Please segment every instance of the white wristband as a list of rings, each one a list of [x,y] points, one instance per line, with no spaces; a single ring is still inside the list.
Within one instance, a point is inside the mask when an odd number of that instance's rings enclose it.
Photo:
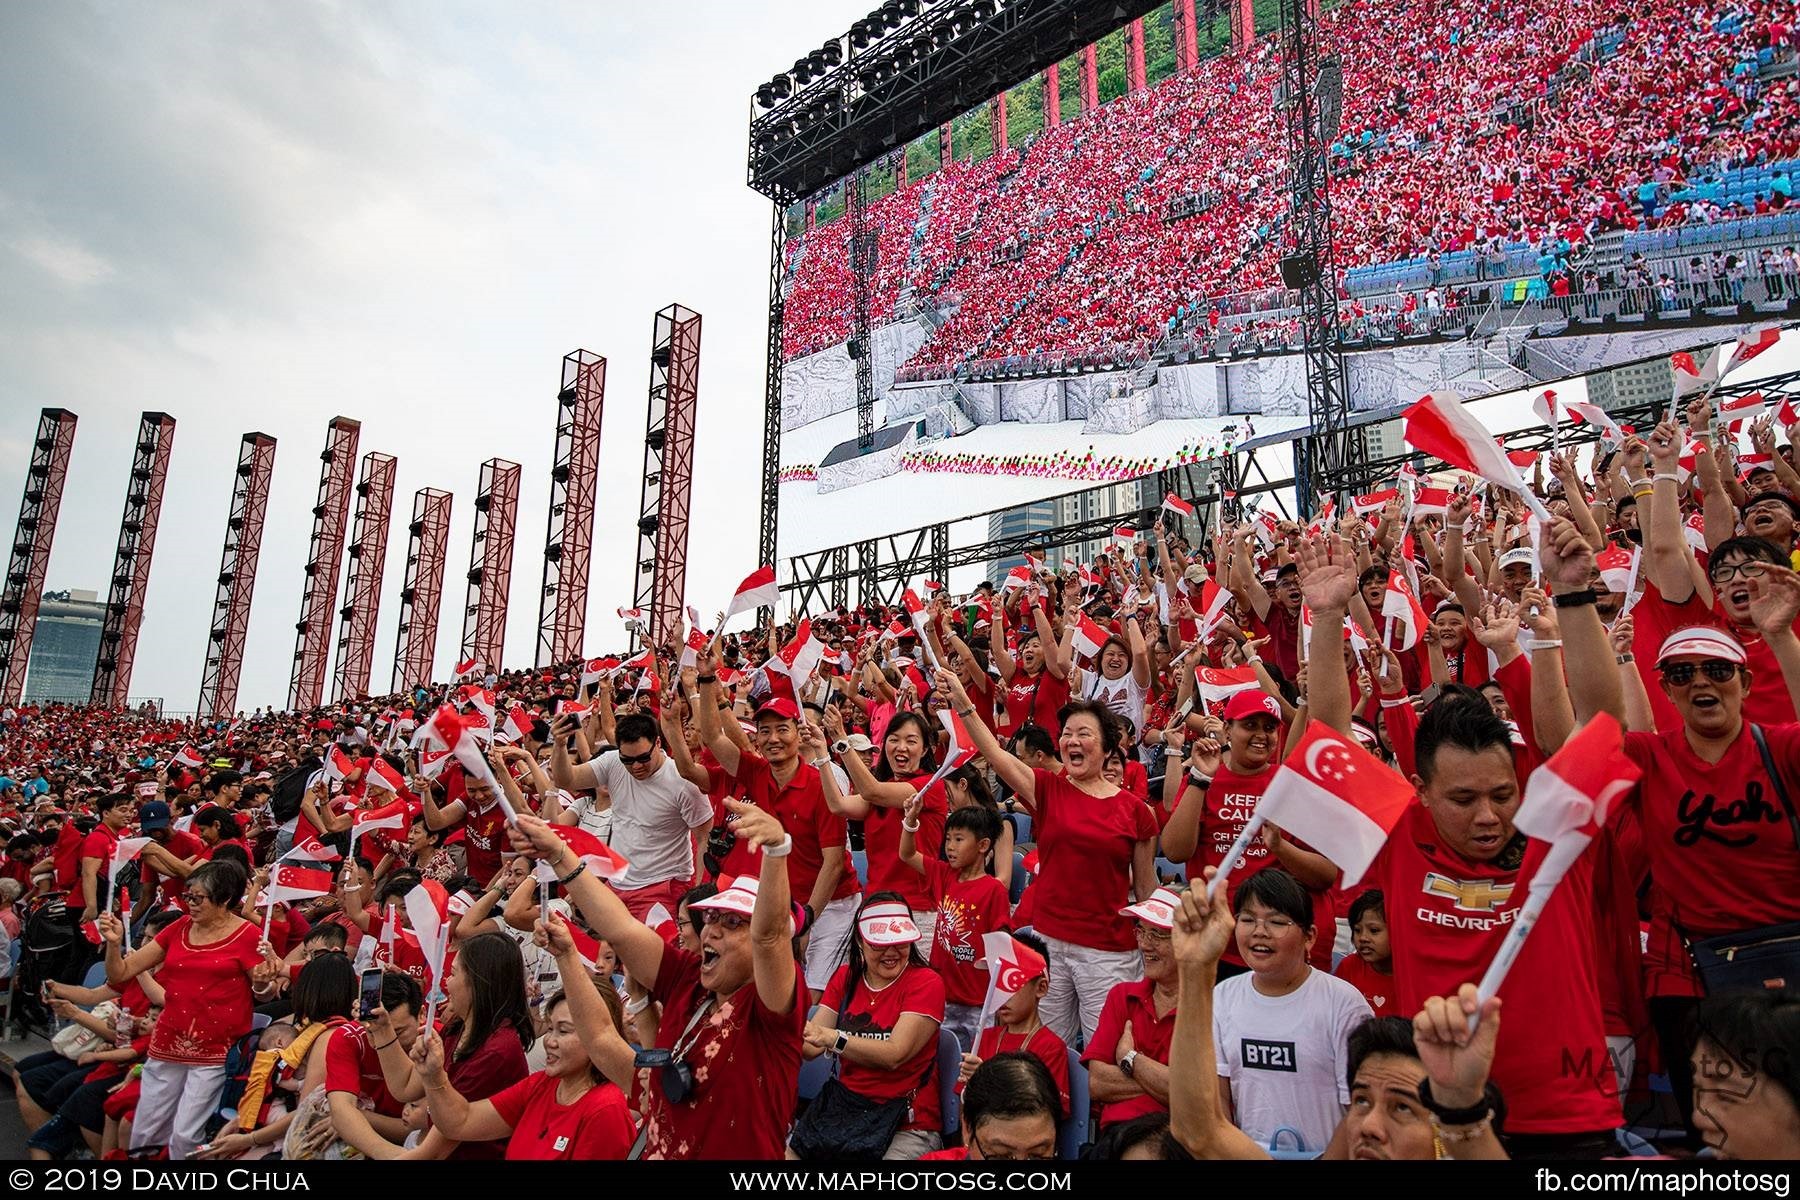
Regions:
[[[780,858],[788,856],[793,851],[793,839],[790,835],[785,837],[782,842],[772,846],[763,846],[763,852],[765,856],[773,858]]]
[[[1564,642],[1560,639],[1530,639],[1527,643],[1527,650],[1534,651],[1552,649],[1560,649]]]
[[[916,820],[910,820],[903,819],[902,824],[902,829],[908,832],[917,833],[921,827],[921,823]]]
[[[1678,474],[1670,472],[1656,472],[1652,478],[1656,481],[1668,481],[1679,485],[1680,479]]]

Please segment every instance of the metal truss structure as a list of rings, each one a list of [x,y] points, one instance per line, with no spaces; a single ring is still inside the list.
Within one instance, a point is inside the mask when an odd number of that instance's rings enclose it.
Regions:
[[[235,472],[196,715],[202,720],[234,713],[277,443],[273,436],[253,431],[243,436]]]
[[[391,691],[399,692],[430,684],[432,679],[453,501],[452,493],[428,487],[417,492],[408,529],[409,541],[402,589]]]
[[[772,565],[776,562],[779,509],[780,444],[782,413],[782,329],[785,307],[785,296],[782,285],[785,238],[785,221],[781,206],[772,206],[770,245],[769,317],[766,335],[765,384],[758,545],[758,563]],[[757,615],[758,626],[766,626],[771,614],[764,608]]]
[[[16,705],[21,697],[78,418],[73,412],[53,407],[42,410],[32,449],[4,585],[0,592],[0,705]]]
[[[691,491],[693,446],[702,321],[701,314],[675,303],[657,312],[654,323],[640,517],[634,607],[647,610],[650,644],[663,646],[682,618]]]
[[[340,416],[333,419],[328,426],[327,444],[320,456],[322,465],[309,548],[287,708],[291,711],[305,711],[317,707],[322,701],[326,671],[329,634],[336,600],[361,422]]]
[[[364,456],[360,480],[356,487],[357,503],[348,550],[349,565],[344,587],[345,602],[341,610],[332,694],[336,701],[362,698],[368,695],[397,465],[395,456],[373,451]]]
[[[521,469],[517,463],[493,457],[480,465],[461,645],[462,659],[475,659],[494,672],[502,668]]]
[[[564,357],[559,391],[541,599],[535,664],[540,667],[582,658],[589,585],[606,369],[606,358],[579,348]]]
[[[102,707],[124,708],[127,700],[176,423],[174,418],[161,412],[145,412],[141,417],[101,634],[89,702]]]

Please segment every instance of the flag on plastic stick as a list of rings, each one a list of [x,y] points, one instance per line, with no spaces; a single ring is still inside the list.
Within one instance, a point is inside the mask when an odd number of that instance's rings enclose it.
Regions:
[[[1398,487],[1374,491],[1363,495],[1354,496],[1351,501],[1352,507],[1358,516],[1367,516],[1381,511],[1387,503],[1399,497]]]
[[[1493,437],[1464,406],[1463,398],[1457,392],[1432,392],[1410,406],[1403,415],[1407,443],[1452,465],[1472,472],[1499,486],[1516,493],[1527,507],[1548,524],[1549,512],[1529,487]]]
[[[345,782],[357,768],[358,764],[341,746],[333,745],[325,757],[324,764],[325,773],[330,780],[340,783]]]
[[[944,779],[978,756],[974,741],[963,720],[951,707],[938,710],[938,717],[948,734],[948,745],[941,765],[924,786],[918,789],[920,794],[930,799],[935,789],[942,788]]]
[[[1709,397],[1721,378],[1724,348],[1718,346],[1703,364],[1691,352],[1683,351],[1672,354],[1670,358],[1673,386],[1668,418],[1671,423],[1678,423],[1680,401],[1687,396],[1698,394]]]
[[[1003,590],[1012,590],[1029,586],[1032,581],[1032,576],[1029,568],[1022,565],[1010,569],[1002,584]]]
[[[1203,581],[1200,591],[1201,641],[1206,640],[1223,617],[1234,598],[1232,593],[1209,577]]]
[[[118,876],[126,865],[139,857],[143,849],[152,839],[146,836],[123,838],[116,842],[108,866],[108,905],[121,899],[118,887]],[[129,920],[125,924],[127,938],[129,934]]]
[[[1211,709],[1224,704],[1230,697],[1238,692],[1260,688],[1261,683],[1252,666],[1231,668],[1199,667],[1196,672],[1196,684],[1201,700]]]
[[[495,734],[495,740],[502,743],[513,744],[522,743],[530,737],[533,726],[533,718],[531,713],[521,705],[515,703],[500,721]]]
[[[629,862],[598,837],[576,826],[551,825],[549,830],[574,852],[590,873],[601,879],[614,879],[630,867]]]
[[[1414,498],[1411,511],[1413,516],[1445,516],[1453,494],[1448,488],[1425,486],[1418,489]]]
[[[405,828],[409,823],[409,810],[406,802],[396,796],[386,804],[370,809],[359,809],[353,815],[353,822],[350,832],[350,857],[354,859],[356,841],[363,834],[381,829],[396,830]]]
[[[1781,335],[1781,326],[1777,323],[1768,323],[1753,327],[1737,339],[1721,375],[1728,373],[1739,365],[1756,357],[1777,344]]]
[[[602,657],[584,661],[580,679],[580,689],[585,692],[618,669],[621,661],[615,657]]]
[[[645,624],[645,614],[642,609],[621,607],[616,610],[619,618],[630,628],[634,626],[641,627]]]
[[[1559,883],[1605,825],[1620,798],[1632,788],[1642,772],[1624,751],[1621,726],[1610,714],[1602,713],[1593,718],[1529,778],[1524,798],[1513,819],[1516,830],[1551,845],[1535,872],[1504,940],[1477,988],[1481,1004],[1498,993],[1531,931]]]
[[[1595,556],[1595,562],[1607,591],[1629,594],[1632,589],[1641,547],[1634,546],[1629,549],[1619,546],[1610,546]]]
[[[1307,843],[1341,869],[1345,887],[1358,883],[1415,797],[1415,790],[1408,780],[1350,739],[1320,722],[1313,722],[1271,779],[1252,819],[1256,823],[1271,822]],[[1229,856],[1215,879],[1225,878],[1234,863]]]
[[[930,621],[930,612],[928,607],[912,589],[908,588],[903,592],[902,603],[927,657],[934,668],[938,665],[928,632]]]
[[[774,567],[764,565],[747,577],[739,586],[725,612],[726,621],[739,613],[765,607],[773,608],[779,601],[779,591]]]
[[[1401,630],[1401,639],[1396,649],[1402,651],[1411,650],[1416,646],[1427,623],[1426,614],[1406,581],[1398,572],[1390,571],[1381,609],[1386,622],[1383,634],[1383,645],[1392,645],[1394,628],[1398,625]]]
[[[988,932],[982,935],[983,957],[987,965],[989,981],[977,1030],[985,1029],[994,1019],[996,1013],[1029,983],[1045,974],[1047,965],[1043,957],[1029,946],[1015,939],[1007,931]]]
[[[1589,402],[1564,402],[1561,407],[1566,414],[1598,429],[1602,432],[1604,442],[1615,445],[1623,442],[1627,436],[1625,432],[1602,407]]]
[[[1186,518],[1193,517],[1196,511],[1195,505],[1180,498],[1177,494],[1170,492],[1165,496],[1160,510],[1174,513],[1178,516]]]
[[[1139,538],[1139,531],[1128,526],[1120,526],[1115,528],[1112,535],[1114,539],[1128,548],[1133,547]]]
[[[770,670],[786,676],[793,685],[797,686],[805,683],[816,672],[824,654],[823,644],[813,635],[809,618],[802,618],[791,641],[782,647],[765,665]]]
[[[285,863],[276,865],[271,871],[269,881],[259,897],[259,903],[268,904],[305,900],[330,895],[333,889],[334,878],[331,870],[306,865]]]
[[[456,663],[455,673],[458,678],[485,671],[485,665],[479,657],[471,657]]]
[[[1072,646],[1077,654],[1085,658],[1095,658],[1111,637],[1109,631],[1084,612],[1080,612],[1073,635]]]
[[[1547,389],[1534,398],[1531,411],[1553,429],[1563,420],[1563,409],[1557,398],[1557,393],[1551,389]]]
[[[411,889],[405,896],[405,905],[412,933],[417,939],[430,977],[426,1029],[434,1027],[437,1006],[444,997],[442,970],[449,939],[449,929],[447,917],[447,895],[442,886],[434,881],[425,881]]]
[[[465,685],[460,692],[460,700],[465,705],[464,726],[478,740],[485,743],[493,740],[497,705],[493,693],[484,687]]]
[[[680,655],[678,666],[684,668],[697,665],[700,655],[709,649],[710,641],[704,631],[696,626],[690,630]]]
[[[171,765],[177,765],[190,769],[197,769],[205,765],[205,761],[198,750],[190,743],[185,743],[176,751],[171,760]]]

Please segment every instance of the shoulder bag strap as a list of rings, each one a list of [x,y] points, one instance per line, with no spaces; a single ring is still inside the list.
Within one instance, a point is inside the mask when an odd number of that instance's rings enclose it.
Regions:
[[[1752,723],[1750,729],[1764,768],[1770,779],[1774,790],[1784,810],[1795,840],[1796,849],[1800,849],[1800,819],[1770,752],[1764,732],[1760,726]]]

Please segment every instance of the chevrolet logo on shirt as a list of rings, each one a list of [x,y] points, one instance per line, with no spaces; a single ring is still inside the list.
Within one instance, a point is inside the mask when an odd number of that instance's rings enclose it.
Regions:
[[[1463,911],[1489,913],[1493,912],[1510,900],[1515,884],[1499,883],[1489,879],[1459,880],[1433,872],[1426,872],[1422,891],[1429,895],[1451,898],[1455,908]]]

